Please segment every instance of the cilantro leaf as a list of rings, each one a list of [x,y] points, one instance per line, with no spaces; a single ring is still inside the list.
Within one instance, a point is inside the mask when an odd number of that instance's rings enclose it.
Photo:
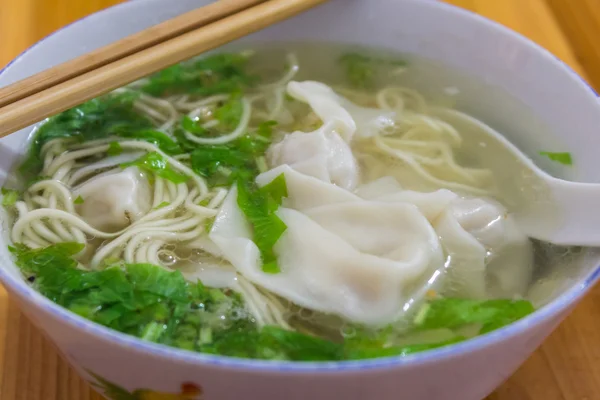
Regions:
[[[558,162],[564,165],[569,165],[569,166],[573,164],[571,153],[567,152],[550,152],[542,151],[538,153],[540,154],[540,155],[548,157],[550,160]]]
[[[178,184],[186,182],[189,178],[187,175],[180,173],[173,169],[163,156],[156,152],[150,152],[139,158],[138,159],[128,163],[121,164],[122,169],[131,166],[136,166],[141,169],[154,173],[158,176]]]

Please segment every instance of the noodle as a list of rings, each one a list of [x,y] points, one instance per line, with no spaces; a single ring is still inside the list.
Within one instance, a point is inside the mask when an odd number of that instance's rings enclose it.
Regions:
[[[494,196],[495,192],[491,171],[462,165],[457,155],[463,143],[462,134],[450,124],[435,116],[425,98],[417,91],[394,84],[371,91],[338,87],[335,91],[342,105],[353,102],[347,109],[357,109],[356,113],[391,115],[391,122],[357,129],[351,141],[341,132],[354,124],[358,126],[361,119],[345,124],[338,121],[351,111],[337,114],[328,124],[311,103],[310,110],[295,96],[288,96],[301,67],[295,54],[288,54],[285,72],[269,82],[251,86],[245,92],[170,93],[160,96],[141,91],[151,80],[144,79],[114,91],[113,95],[134,95],[133,110],[152,124],[151,132],[163,134],[175,144],[190,146],[185,151],[169,152],[156,140],[138,140],[119,131],[107,138],[79,141],[77,137],[56,138],[48,141],[39,148],[41,179],[27,187],[21,200],[15,203],[15,220],[10,233],[12,241],[37,249],[64,242],[75,242],[86,246],[76,256],[81,269],[100,271],[118,262],[155,265],[169,271],[182,270],[192,264],[188,275],[196,279],[205,269],[234,276],[224,287],[239,294],[243,300],[244,312],[249,314],[257,327],[275,326],[288,330],[330,335],[337,339],[353,337],[359,329],[341,315],[330,314],[304,307],[244,274],[222,254],[209,236],[210,229],[221,208],[227,206],[231,188],[212,182],[206,174],[198,173],[192,153],[197,149],[222,149],[264,129],[264,122],[276,121],[278,125],[268,152],[255,158],[256,168],[261,173],[273,168],[270,151],[298,131],[308,134],[318,133],[320,128],[334,126],[333,134],[338,135],[351,152],[351,158],[361,164],[360,183],[367,184],[383,177],[395,177],[404,187],[426,193],[443,187],[468,196]],[[85,218],[78,191],[94,181],[128,171],[148,187],[148,204],[139,215],[125,214],[127,224],[111,230],[98,227]],[[136,161],[154,154],[169,168],[170,176],[141,168]],[[219,119],[220,109],[234,101],[239,101],[239,118],[232,124]],[[407,297],[403,313],[413,312],[412,304],[420,300],[414,289],[415,298]],[[292,157],[314,153],[319,149],[301,147]],[[197,124],[199,134],[183,122],[189,119]],[[390,74],[401,74],[405,68],[396,66]],[[427,287],[431,286],[441,270],[436,270]],[[210,330],[202,329],[203,340],[210,336]],[[222,172],[231,173],[216,162]],[[268,224],[262,214],[260,223]],[[199,74],[197,79],[211,79]],[[335,160],[331,164],[340,169]]]

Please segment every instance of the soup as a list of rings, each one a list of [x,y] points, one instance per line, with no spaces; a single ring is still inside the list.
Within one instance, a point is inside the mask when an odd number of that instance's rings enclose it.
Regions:
[[[464,137],[469,129],[446,119],[449,95],[427,100],[421,92],[398,84],[415,67],[394,55],[336,47],[319,53],[328,69],[311,67],[309,50],[286,45],[287,51],[269,49],[213,54],[177,65],[48,119],[33,133],[26,158],[15,173],[24,187],[4,188],[3,203],[10,216],[11,252],[27,280],[44,295],[72,311],[95,322],[142,339],[194,351],[238,357],[299,361],[346,360],[410,354],[459,342],[511,323],[535,311],[528,295],[541,254],[555,261],[571,255],[574,251],[533,242],[521,232],[509,209],[513,203],[497,174],[485,165],[480,148]]]

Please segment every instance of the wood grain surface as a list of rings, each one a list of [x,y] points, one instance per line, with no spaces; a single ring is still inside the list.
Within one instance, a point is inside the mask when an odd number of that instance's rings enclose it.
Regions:
[[[573,314],[559,327],[518,371],[487,400],[600,400],[600,293],[600,287],[596,287],[578,306]],[[449,2],[476,12],[520,32],[548,49],[589,80],[596,88],[600,88],[600,0],[448,0]],[[57,354],[52,344],[41,335],[18,310],[0,285],[0,400],[101,400],[100,396],[93,392]],[[115,4],[121,0],[0,0],[0,68],[6,64],[30,45],[55,30],[90,13]]]

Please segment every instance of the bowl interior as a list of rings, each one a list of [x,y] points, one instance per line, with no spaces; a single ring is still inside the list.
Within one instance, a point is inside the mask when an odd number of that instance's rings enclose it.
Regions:
[[[433,61],[449,67],[424,71],[426,86],[437,88],[456,87],[461,90],[455,99],[456,107],[492,125],[551,174],[578,181],[600,182],[600,161],[591,150],[600,143],[596,130],[600,123],[600,108],[594,92],[567,67],[550,54],[518,35],[470,13],[436,2],[417,0],[398,0],[393,2],[385,0],[333,0],[328,3],[292,19],[251,35],[233,44],[246,46],[253,42],[327,41],[379,47]],[[147,0],[143,2],[129,2],[84,19],[46,38],[19,57],[0,74],[1,87],[191,9],[210,1],[188,0],[166,2],[159,0]],[[568,288],[590,281],[593,271],[600,261],[600,255],[591,251],[570,268],[552,267],[553,275],[543,283],[553,285],[553,296]],[[4,184],[13,165],[23,153],[31,128],[27,128],[0,141],[0,182]],[[0,243],[0,263],[3,273],[13,278],[7,283],[25,286],[7,251],[5,238]],[[570,151],[576,161],[574,167],[563,168],[538,156],[539,150]]]

